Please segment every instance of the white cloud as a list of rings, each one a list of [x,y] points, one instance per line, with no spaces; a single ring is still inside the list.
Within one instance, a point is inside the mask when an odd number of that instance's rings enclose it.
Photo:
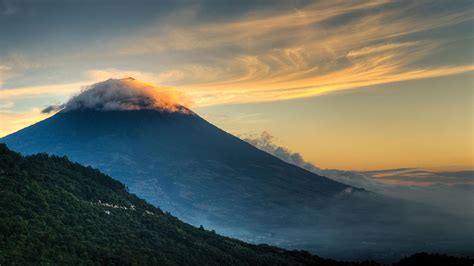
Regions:
[[[86,88],[79,94],[72,97],[69,101],[64,104],[64,110],[68,111],[80,109],[111,110],[129,110],[156,109],[164,111],[172,111],[187,112],[187,109],[182,106],[184,99],[181,93],[173,89],[169,88],[158,87],[151,84],[138,81],[132,78],[124,78],[122,79],[111,79],[91,85]],[[42,111],[46,113],[58,108],[49,107]]]
[[[263,131],[259,136],[252,135],[243,137],[243,140],[264,151],[267,152],[284,161],[295,165],[319,175],[324,176],[339,182],[356,187],[379,192],[383,191],[386,187],[383,183],[376,181],[361,173],[351,171],[347,171],[332,169],[322,169],[307,161],[302,156],[302,155],[296,152],[292,152],[286,148],[279,146],[274,143],[274,137],[267,132]]]

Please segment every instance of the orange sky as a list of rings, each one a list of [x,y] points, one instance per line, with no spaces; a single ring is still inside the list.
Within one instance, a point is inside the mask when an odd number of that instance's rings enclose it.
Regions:
[[[450,169],[473,168],[473,65],[472,4],[468,1],[430,1],[398,3],[390,1],[318,1],[306,3],[289,1],[263,7],[256,4],[242,5],[237,3],[231,8],[212,5],[151,4],[144,8],[124,3],[114,8],[114,12],[102,12],[101,6],[63,7],[60,13],[41,5],[17,6],[12,1],[9,14],[0,13],[0,30],[10,37],[0,41],[0,136],[6,135],[47,117],[41,110],[48,105],[62,103],[87,85],[111,78],[132,77],[166,87],[172,87],[189,98],[193,108],[212,122],[234,134],[269,132],[283,145],[302,154],[308,160],[321,167],[347,169],[374,169],[406,167],[443,168]],[[92,22],[87,17],[92,12],[104,14]]]

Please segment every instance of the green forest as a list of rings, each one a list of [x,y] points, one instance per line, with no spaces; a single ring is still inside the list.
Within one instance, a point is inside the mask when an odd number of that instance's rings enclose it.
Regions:
[[[0,265],[174,265],[379,265],[371,261],[352,263],[320,258],[304,251],[290,251],[266,245],[255,245],[221,236],[212,231],[191,226],[147,203],[129,192],[123,184],[90,167],[85,167],[70,161],[66,158],[41,154],[24,157],[8,149],[4,144],[0,145]],[[413,261],[442,265],[454,262],[458,265],[473,265],[471,260],[440,255],[418,254],[399,262],[399,265],[412,265]]]

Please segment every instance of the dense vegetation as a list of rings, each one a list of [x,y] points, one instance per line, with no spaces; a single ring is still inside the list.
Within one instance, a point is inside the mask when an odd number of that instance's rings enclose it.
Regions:
[[[67,158],[41,154],[25,157],[8,150],[5,145],[0,144],[0,265],[20,264],[82,264],[131,265],[135,264],[164,265],[291,265],[299,264],[314,265],[339,265],[348,264],[320,258],[303,251],[289,251],[265,245],[253,245],[218,235],[203,228],[195,228],[158,209],[129,193],[124,185],[94,169],[70,162]],[[459,264],[472,262],[466,260],[458,259]],[[457,260],[448,256],[448,262]],[[427,260],[426,256],[416,259]],[[371,261],[364,264],[376,264]]]
[[[257,246],[220,236],[210,231],[188,225],[150,205],[135,196],[128,193],[124,185],[94,169],[70,162],[67,158],[40,154],[27,157],[23,157],[8,150],[5,145],[0,144],[0,259],[1,265],[12,264],[82,264],[86,263],[115,264],[198,264],[202,265],[223,264],[266,264],[270,265],[285,264],[332,264],[336,262],[321,259],[304,252],[292,252],[268,246]]]

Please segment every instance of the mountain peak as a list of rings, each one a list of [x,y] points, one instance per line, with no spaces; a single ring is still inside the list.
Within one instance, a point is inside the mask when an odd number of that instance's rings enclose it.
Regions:
[[[116,111],[139,110],[155,110],[169,112],[191,113],[192,112],[181,104],[184,100],[183,95],[174,89],[161,87],[148,83],[137,80],[132,77],[118,79],[110,79],[97,83],[91,85],[82,90],[78,95],[74,96],[64,104],[55,107],[51,106],[44,109],[43,112],[50,112],[56,110],[62,110],[66,112],[76,110],[85,110],[83,109],[102,111]]]

